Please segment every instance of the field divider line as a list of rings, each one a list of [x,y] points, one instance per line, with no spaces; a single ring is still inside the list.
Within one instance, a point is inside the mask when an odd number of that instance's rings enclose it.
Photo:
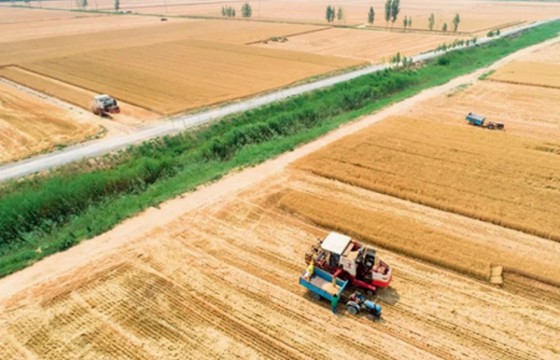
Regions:
[[[350,72],[281,90],[199,113],[175,117],[170,117],[168,121],[149,127],[140,129],[134,133],[108,139],[102,139],[67,147],[61,150],[6,165],[0,167],[0,182],[24,176],[45,170],[54,168],[77,161],[106,154],[151,139],[173,134],[215,121],[227,116],[254,109],[299,95],[325,88],[366,75],[382,71],[392,67],[390,63],[370,66]],[[424,61],[433,59],[448,52],[474,46],[474,45],[459,47],[445,51],[434,51],[414,56],[413,61]],[[504,31],[502,36],[506,36],[557,20],[558,18],[555,18]],[[477,44],[483,44],[502,38],[494,37],[492,38],[481,38]]]
[[[331,26],[325,26],[327,27],[323,27],[316,29],[296,33],[280,36],[286,38],[298,36],[328,30],[335,28]],[[258,40],[250,42],[245,43],[244,45],[252,45],[266,42],[271,41],[270,38],[268,39],[262,40]]]

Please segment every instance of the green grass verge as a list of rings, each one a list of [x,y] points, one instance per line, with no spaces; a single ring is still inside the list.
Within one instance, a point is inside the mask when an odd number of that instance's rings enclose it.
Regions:
[[[46,256],[67,249],[85,239],[93,237],[110,229],[120,222],[151,206],[155,206],[186,191],[193,190],[199,185],[219,178],[233,169],[257,164],[320,136],[344,123],[414,95],[424,89],[445,83],[451,79],[489,64],[520,49],[554,37],[560,29],[558,21],[483,46],[451,52],[417,69],[383,71],[328,88],[227,118],[208,127],[170,137],[166,137],[132,147],[118,154],[105,156],[100,162],[103,166],[79,172],[75,166],[69,166],[45,176],[6,184],[0,191],[0,277],[25,267]]]

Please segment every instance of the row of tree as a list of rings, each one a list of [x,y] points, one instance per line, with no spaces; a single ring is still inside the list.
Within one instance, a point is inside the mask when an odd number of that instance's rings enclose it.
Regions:
[[[342,21],[344,18],[344,13],[342,8],[338,6],[338,11],[334,6],[328,5],[326,11],[325,17],[328,23],[334,22],[335,16],[338,21]]]
[[[226,6],[221,9],[222,16],[227,17],[235,17],[236,15],[236,11],[234,7],[228,6]],[[252,15],[252,7],[247,3],[246,3],[242,5],[241,9],[241,13],[242,17],[247,18],[251,17]]]
[[[400,0],[386,0],[385,5],[385,20],[387,25],[390,21],[393,25],[397,19],[400,12]],[[371,6],[368,11],[368,23],[373,25],[375,21],[375,10],[373,6]],[[461,19],[459,14],[456,14],[453,20],[453,30],[455,33],[458,29]],[[433,31],[435,23],[435,17],[433,13],[428,17],[428,26],[430,31]],[[405,30],[411,27],[412,23],[412,18],[405,16],[403,20],[403,26]],[[329,22],[329,11],[332,11],[332,18],[334,18],[334,7],[327,7],[327,19]],[[442,27],[442,31],[447,31],[449,26],[445,22]],[[338,11],[341,11],[340,7]]]

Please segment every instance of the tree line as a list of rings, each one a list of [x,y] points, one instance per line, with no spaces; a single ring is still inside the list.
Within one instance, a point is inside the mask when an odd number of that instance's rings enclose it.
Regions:
[[[400,6],[400,0],[386,0],[384,6],[384,17],[387,27],[390,21],[392,27],[396,22],[401,11]],[[368,24],[373,25],[376,19],[376,13],[373,5],[368,9],[367,20]],[[402,22],[404,30],[412,28],[412,17],[407,16],[405,15]],[[460,15],[457,13],[452,21],[453,27],[453,32],[457,32],[461,19]],[[328,5],[327,10],[327,21],[332,22],[334,18],[334,7]],[[430,31],[434,31],[435,21],[435,16],[432,12],[428,19],[428,27]],[[441,30],[447,33],[448,27],[447,23],[444,23]],[[340,7],[338,11],[342,11]]]
[[[236,11],[234,7],[230,6],[223,6],[221,10],[221,13],[223,17],[230,17],[234,18],[236,15]],[[252,8],[249,3],[244,3],[241,7],[241,13],[242,17],[246,18],[250,18],[252,15]]]

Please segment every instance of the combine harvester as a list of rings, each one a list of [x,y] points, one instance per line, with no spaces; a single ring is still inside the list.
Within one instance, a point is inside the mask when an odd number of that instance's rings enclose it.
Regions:
[[[481,115],[475,114],[471,112],[470,111],[466,117],[466,119],[469,124],[475,126],[485,128],[491,130],[505,130],[505,126],[504,123],[498,122],[493,122],[491,121],[487,123],[485,123],[486,119],[486,117]]]
[[[108,95],[104,94],[102,95],[98,95],[93,98],[92,105],[92,112],[96,115],[103,117],[108,116],[109,118],[112,114],[116,114],[120,113],[120,108],[117,103],[116,99],[115,99]]]
[[[379,288],[385,288],[389,286],[392,279],[392,270],[389,265],[384,262],[378,257],[375,248],[364,246],[347,236],[332,231],[324,240],[320,241],[318,245],[312,247],[311,251],[305,255],[305,260],[307,264],[313,262],[313,265],[331,274],[336,278],[350,281],[352,285],[366,290],[370,296]]]

